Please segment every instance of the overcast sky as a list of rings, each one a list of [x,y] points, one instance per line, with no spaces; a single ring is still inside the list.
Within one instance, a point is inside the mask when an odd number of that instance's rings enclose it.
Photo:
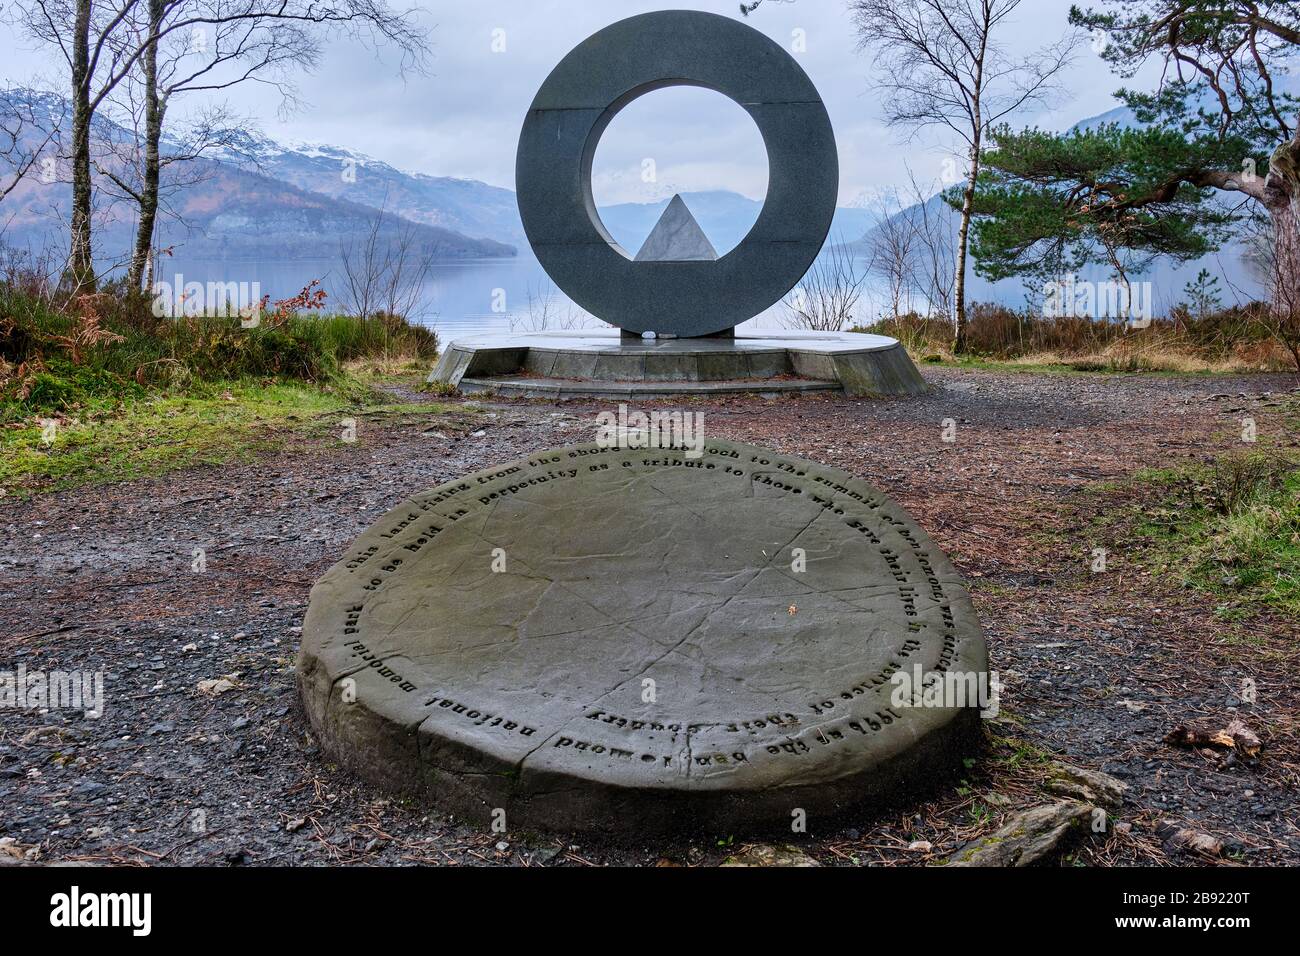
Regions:
[[[421,0],[435,42],[430,76],[398,77],[392,53],[339,42],[330,46],[318,72],[300,82],[306,107],[285,119],[278,117],[275,91],[251,83],[225,99],[241,111],[256,117],[263,133],[278,139],[320,142],[351,148],[412,171],[477,179],[512,189],[516,139],[529,103],[550,70],[572,47],[603,26],[630,15],[660,9],[687,7],[739,18],[737,0],[660,0]],[[650,94],[628,107],[606,133],[597,155],[595,189],[599,203],[660,198],[676,190],[731,189],[761,199],[766,185],[766,161],[757,132],[746,113],[717,93],[680,87]],[[859,52],[843,0],[769,1],[746,22],[790,49],[794,30],[804,31],[807,49],[795,55],[823,95],[837,134],[841,166],[841,203],[851,203],[879,188],[901,183],[907,163],[926,181],[939,177],[948,154],[937,141],[909,143],[882,125],[870,59]],[[1115,106],[1111,93],[1121,84],[1085,43],[1065,80],[1070,96],[1047,113],[1024,120],[1059,129]],[[1025,0],[1004,41],[1013,52],[1025,53],[1061,36],[1071,0]],[[61,79],[50,54],[0,24],[1,70],[8,82],[28,83],[35,74]],[[657,183],[642,182],[642,161],[655,160]]]

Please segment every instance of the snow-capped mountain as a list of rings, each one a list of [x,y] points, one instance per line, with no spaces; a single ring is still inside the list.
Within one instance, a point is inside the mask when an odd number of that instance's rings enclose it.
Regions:
[[[307,190],[383,208],[412,221],[440,226],[474,237],[494,239],[523,247],[527,244],[513,191],[470,179],[441,177],[400,169],[352,149],[313,143],[280,144],[263,137],[250,137],[235,153],[252,157],[264,173]],[[682,192],[683,198],[715,246],[722,250],[736,246],[757,218],[763,202],[729,191]],[[606,227],[626,249],[638,249],[667,206],[670,196],[654,203],[622,203],[603,207],[598,210]],[[831,235],[859,236],[875,222],[866,209],[838,209]]]
[[[227,162],[252,162],[263,174],[310,192],[387,211],[410,221],[453,231],[467,237],[521,246],[525,240],[513,192],[477,181],[402,170],[357,151],[338,146],[310,143],[283,144],[262,136],[247,134],[234,148],[217,157]]]
[[[175,214],[160,225],[160,240],[187,257],[243,259],[252,257],[321,258],[337,256],[339,244],[359,234],[382,209],[387,229],[409,222],[425,229],[420,236],[444,258],[489,258],[513,255],[527,246],[514,191],[475,180],[402,169],[354,149],[332,144],[281,141],[247,130],[186,166],[184,176],[199,182],[175,192],[169,199]],[[0,234],[12,244],[47,245],[67,220],[68,189],[65,176],[47,182],[38,177],[23,183],[0,208]],[[742,239],[756,219],[763,203],[729,191],[683,192],[683,198],[719,250],[730,249]],[[623,203],[600,208],[601,219],[625,248],[638,249],[667,205],[668,198],[656,203]],[[129,203],[103,207],[97,237],[103,257],[114,260],[129,246],[134,215]],[[66,126],[67,104],[61,96],[29,90],[0,92],[0,114],[20,107],[37,111],[44,125]],[[867,208],[839,208],[831,232],[832,240],[861,235],[877,221]],[[96,139],[129,142],[132,132],[102,117],[97,122]],[[179,149],[177,141],[164,139],[163,151]]]
[[[255,258],[306,259],[338,257],[341,246],[368,233],[379,215],[381,242],[408,230],[419,247],[442,259],[509,257],[518,252],[514,243],[489,238],[490,230],[474,228],[473,235],[454,227],[457,217],[442,214],[433,199],[403,203],[374,201],[378,173],[390,170],[396,184],[416,179],[371,161],[355,162],[352,175],[340,178],[336,162],[341,154],[299,152],[253,134],[243,134],[226,149],[169,169],[164,176],[166,214],[160,221],[158,242],[189,258]],[[0,239],[13,245],[42,249],[63,244],[70,203],[67,162],[54,150],[47,154],[56,162],[41,165],[0,203]],[[67,143],[67,103],[59,96],[26,90],[0,91],[0,115],[34,116],[37,124],[24,135],[33,145],[45,136],[39,129],[57,129],[59,143]],[[99,190],[96,207],[96,256],[109,264],[121,260],[131,243],[135,217],[131,203],[113,202],[107,190]],[[94,134],[98,142],[130,140],[130,132],[106,119],[98,120]],[[340,185],[330,190],[324,174],[317,183],[302,172],[314,164],[332,170]],[[183,176],[185,185],[174,179],[177,188],[168,190],[169,176]],[[163,142],[164,153],[175,143]]]

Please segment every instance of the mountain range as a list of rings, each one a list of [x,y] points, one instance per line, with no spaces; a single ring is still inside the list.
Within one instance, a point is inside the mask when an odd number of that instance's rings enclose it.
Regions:
[[[441,259],[509,257],[518,253],[508,216],[499,240],[477,225],[491,220],[487,212],[466,220],[446,211],[456,205],[438,201],[439,193],[477,197],[460,203],[486,210],[485,196],[504,206],[500,193],[513,205],[513,194],[480,183],[400,173],[384,164],[340,150],[332,152],[312,147],[283,147],[266,138],[245,133],[221,150],[169,168],[162,183],[169,213],[161,217],[157,242],[191,258],[220,259],[337,259],[343,245],[363,239],[377,223],[380,243],[407,234],[417,247]],[[58,248],[65,240],[71,198],[65,161],[61,160],[51,169],[41,165],[0,202],[0,239],[12,245],[34,249]],[[108,265],[121,260],[132,242],[135,215],[130,203],[109,201],[107,190],[99,189],[96,210],[96,256]],[[67,142],[66,103],[57,96],[24,90],[0,91],[0,115],[12,116],[18,108],[34,114],[40,127],[57,129],[60,142]],[[109,120],[97,119],[94,137],[99,142],[121,141],[132,133]],[[31,128],[24,132],[27,144],[35,143],[42,134]],[[458,227],[467,223],[475,227],[472,235]],[[176,144],[164,140],[163,153]]]
[[[246,131],[218,150],[186,164],[184,176],[198,183],[178,189],[167,200],[173,213],[160,223],[159,243],[187,259],[338,259],[341,247],[365,237],[378,216],[381,242],[405,233],[440,259],[484,259],[512,257],[527,246],[514,192],[475,180],[403,170],[354,150],[332,145],[281,142]],[[59,248],[65,241],[70,189],[59,177],[30,176],[0,203],[0,241],[31,248]],[[682,193],[682,198],[721,256],[739,243],[758,216],[763,202],[727,190]],[[1201,267],[1223,277],[1226,288],[1251,290],[1256,284],[1236,245],[1209,258],[1180,266],[1158,262],[1144,278],[1166,296],[1175,296]],[[631,256],[636,254],[669,203],[667,196],[657,202],[612,204],[597,210],[607,229]],[[110,262],[120,259],[131,244],[134,216],[128,203],[98,208],[97,255]],[[869,208],[837,208],[828,241],[861,251],[871,247],[881,216]],[[71,112],[59,96],[27,90],[0,91],[0,116],[21,106],[34,112],[49,127]],[[971,276],[971,297],[1019,304],[1026,290],[1017,279],[991,284]],[[1080,122],[1076,128],[1091,128],[1106,122],[1137,125],[1131,111],[1120,107]],[[107,120],[98,119],[96,138],[120,141],[131,133]],[[924,205],[955,222],[955,216],[936,194]],[[919,214],[919,204],[894,214],[900,218]]]
[[[159,223],[159,243],[188,258],[223,259],[277,258],[282,259],[337,258],[341,244],[361,238],[382,212],[381,239],[408,229],[421,245],[445,259],[512,257],[528,246],[513,191],[474,180],[403,170],[356,151],[333,145],[279,142],[253,132],[241,132],[218,149],[184,165],[184,178],[195,183],[172,191],[167,203],[172,212]],[[70,191],[65,177],[28,176],[0,205],[0,238],[13,245],[44,249],[67,228]],[[685,192],[682,197],[721,254],[738,244],[757,218],[763,202],[728,191]],[[611,234],[634,255],[670,202],[667,196],[658,202],[613,204],[598,210]],[[121,257],[131,244],[134,208],[120,201],[114,204],[101,202],[97,210],[97,255],[111,262]],[[45,127],[59,127],[66,143],[67,102],[55,95],[22,89],[0,91],[0,115],[12,114],[18,106],[34,111]],[[830,236],[842,240],[861,235],[877,221],[867,209],[838,208]],[[97,140],[127,141],[131,131],[100,117],[95,132]],[[164,152],[176,145],[164,140]]]

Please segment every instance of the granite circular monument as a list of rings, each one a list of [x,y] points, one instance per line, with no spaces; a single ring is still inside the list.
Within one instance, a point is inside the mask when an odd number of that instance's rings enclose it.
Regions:
[[[838,188],[838,157],[832,125],[816,87],[792,56],[773,40],[735,20],[710,13],[676,10],[638,15],[610,25],[585,40],[560,61],[538,91],[523,126],[516,161],[517,198],[525,232],[538,259],[557,286],[588,312],[629,332],[703,336],[728,330],[764,311],[798,284],[821,251],[834,217]],[[620,248],[601,221],[591,190],[592,163],[601,135],[619,111],[640,96],[668,86],[696,85],[722,93],[744,108],[757,124],[767,151],[770,185],[756,224],[736,248],[718,259],[679,197],[673,198],[659,227],[635,257]]]
[[[534,98],[520,134],[516,166],[517,202],[528,243],[554,284],[590,315],[618,328],[566,332],[547,329],[544,315],[532,332],[458,337],[444,349],[428,380],[444,387],[525,397],[655,397],[687,393],[787,394],[831,389],[855,397],[900,397],[924,394],[929,387],[897,339],[849,332],[806,332],[781,338],[737,328],[775,305],[815,267],[835,215],[839,173],[834,131],[818,91],[794,58],[776,42],[734,19],[703,12],[675,10],[638,15],[612,24],[579,43],[549,74]],[[602,135],[615,116],[637,97],[661,88],[684,85],[708,88],[731,98],[751,115],[763,139],[769,166],[768,188],[758,218],[741,243],[721,258],[680,194],[668,200],[657,224],[634,255],[619,246],[601,220],[592,192],[592,163]],[[814,293],[807,300],[815,312],[838,307]],[[702,360],[701,339],[721,343]]]
[[[381,785],[480,821],[636,836],[698,829],[718,833],[788,828],[799,811],[810,819],[898,798],[954,768],[971,745],[982,699],[949,692],[985,681],[987,651],[967,593],[951,564],[907,514],[875,488],[838,470],[747,444],[686,439],[677,447],[633,448],[655,433],[632,430],[623,439],[555,449],[455,480],[408,499],[375,524],[314,587],[304,625],[298,671],[303,702],[322,747],[344,765]]]

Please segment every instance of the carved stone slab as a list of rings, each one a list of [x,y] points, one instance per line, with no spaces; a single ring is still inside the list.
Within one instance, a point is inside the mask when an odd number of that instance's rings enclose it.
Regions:
[[[402,503],[361,536],[314,588],[303,631],[299,676],[304,705],[324,748],[371,780],[485,821],[501,809],[508,825],[641,835],[655,831],[785,829],[799,810],[814,819],[864,803],[896,798],[957,764],[979,719],[972,706],[899,706],[891,700],[896,672],[984,674],[986,647],[965,589],[948,561],[906,513],[876,489],[837,470],[747,444],[707,440],[696,458],[683,449],[608,449],[592,444],[550,450],[434,488]]]

